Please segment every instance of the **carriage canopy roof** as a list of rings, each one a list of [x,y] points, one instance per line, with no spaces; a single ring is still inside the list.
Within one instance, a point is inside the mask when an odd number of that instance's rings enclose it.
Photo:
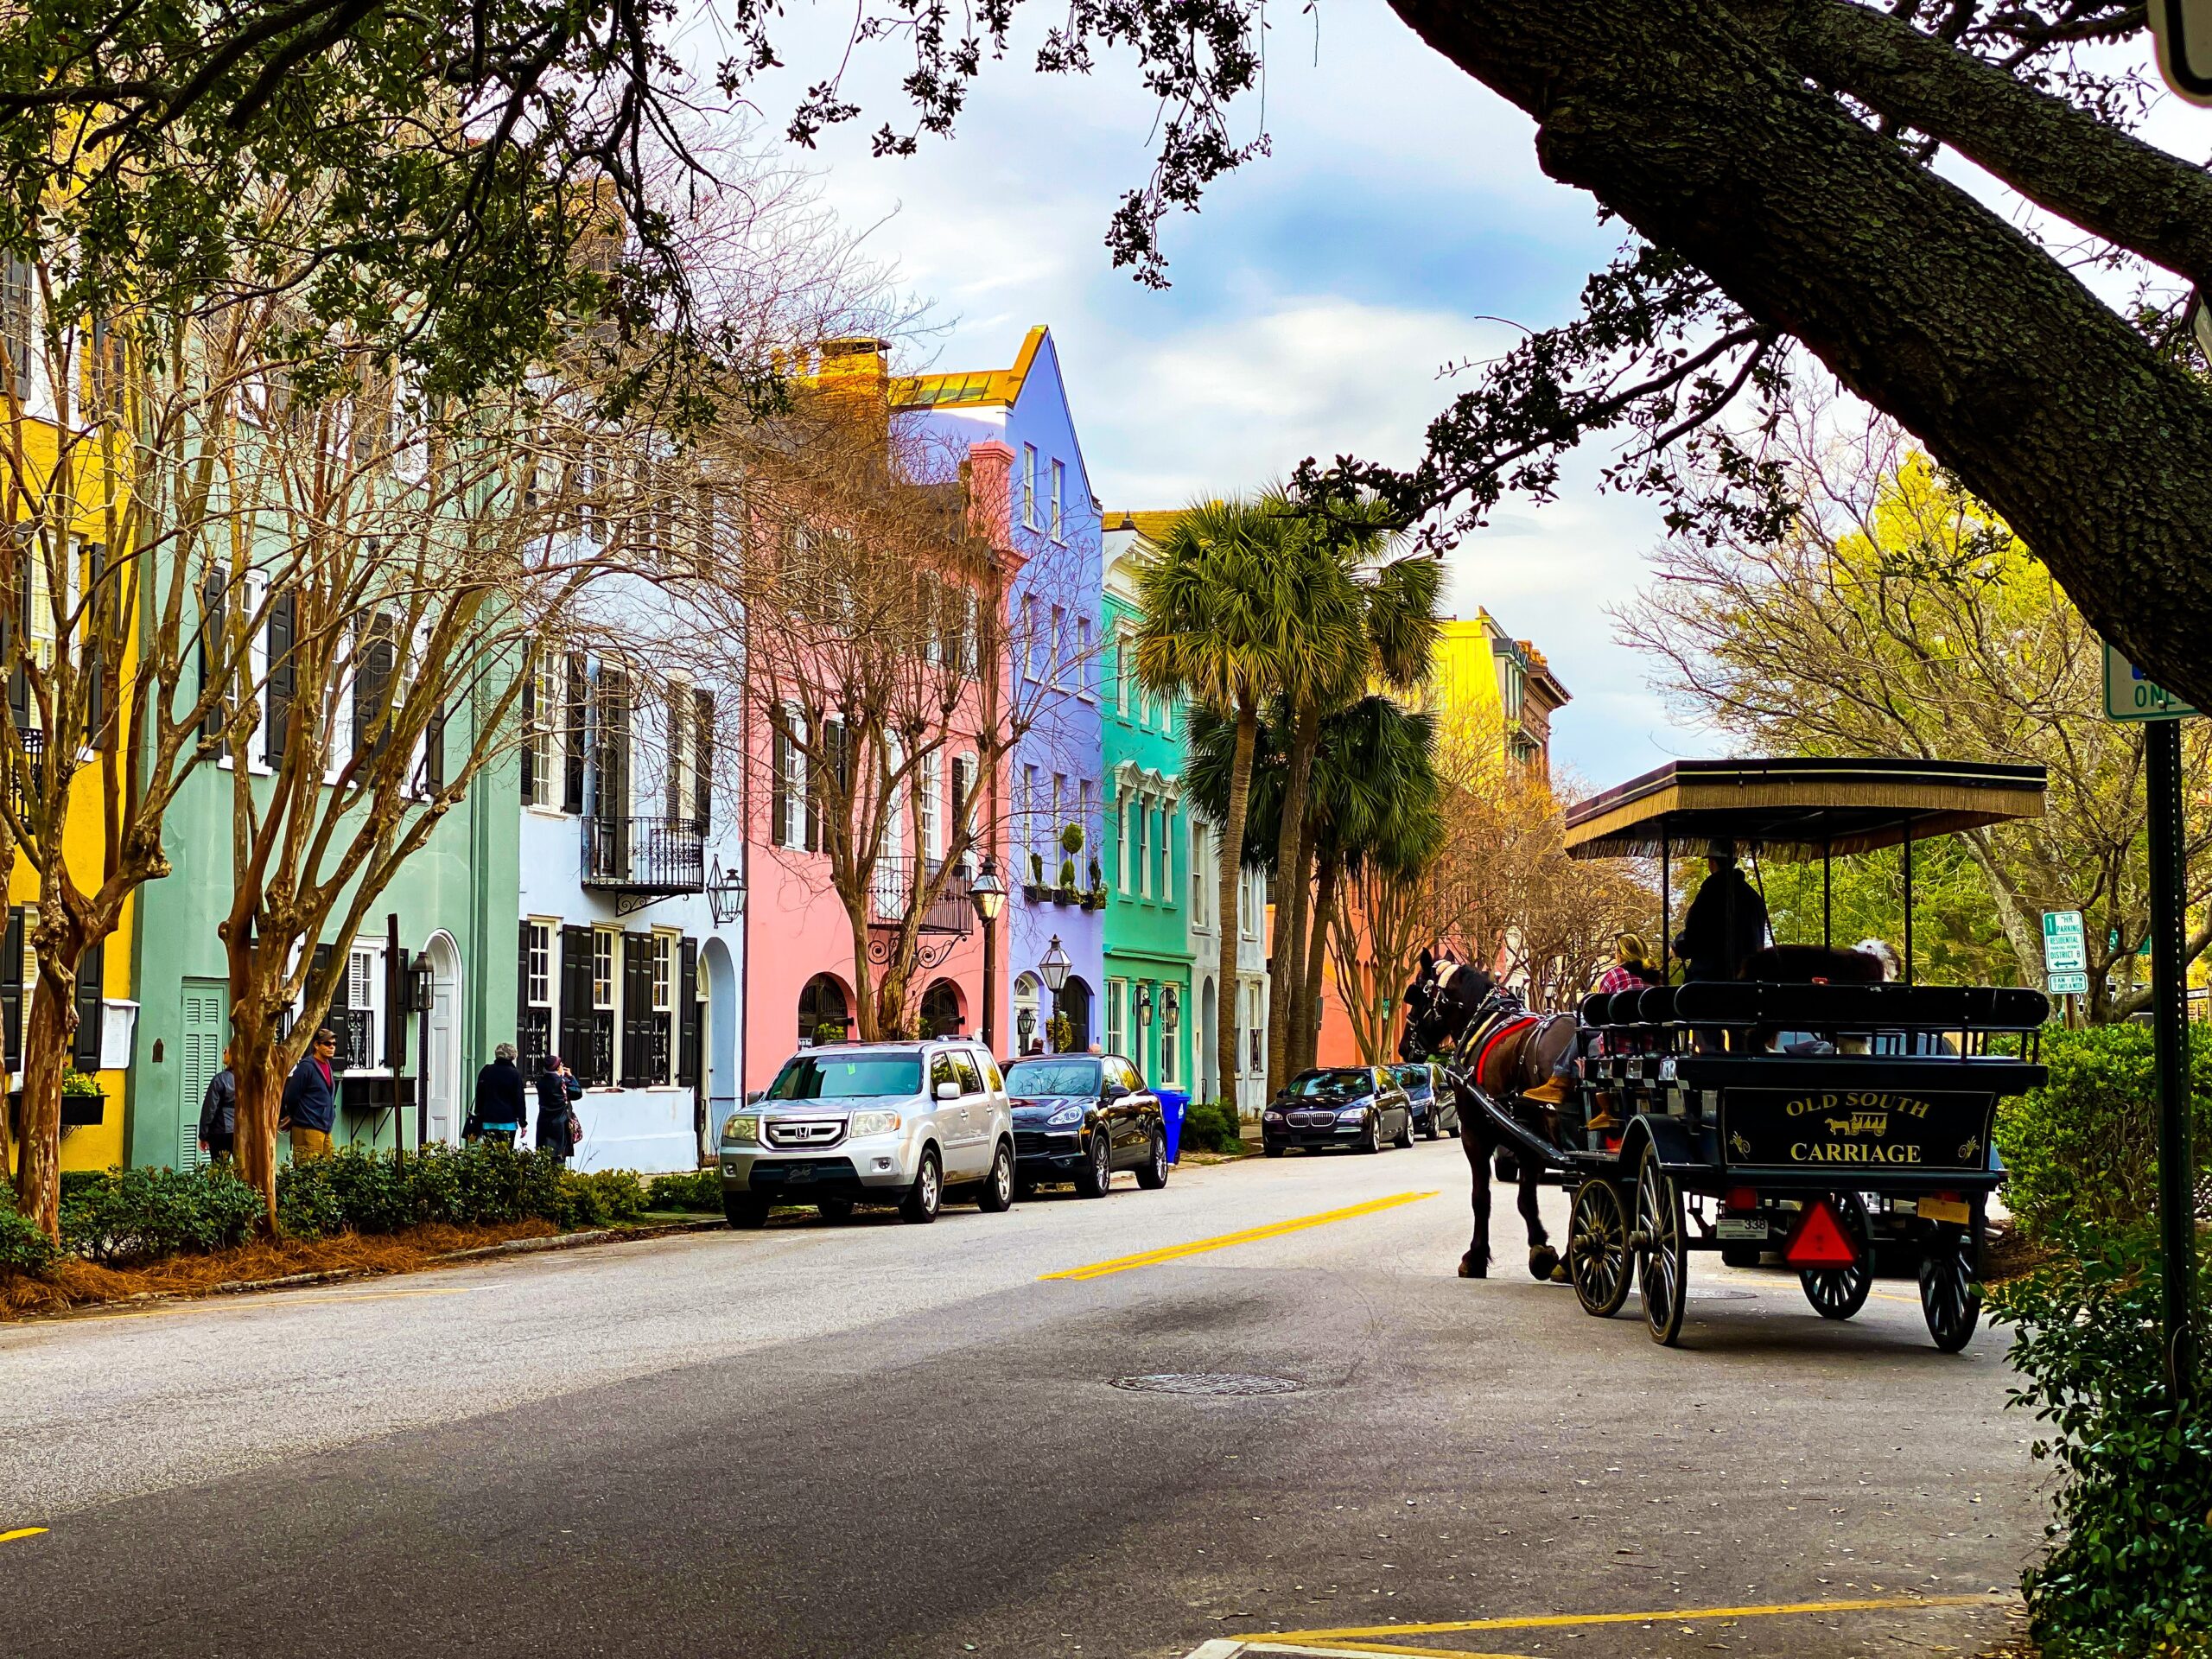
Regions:
[[[1784,860],[1866,851],[1929,836],[2043,815],[2046,773],[2042,766],[1890,759],[1680,760],[1573,805],[1566,817],[1566,849],[1575,858],[1657,856],[1664,846],[1674,854],[1700,855],[1713,838],[1737,842],[1740,850]]]

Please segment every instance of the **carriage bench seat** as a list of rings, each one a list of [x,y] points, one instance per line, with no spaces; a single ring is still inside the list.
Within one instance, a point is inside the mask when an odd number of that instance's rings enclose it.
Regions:
[[[2021,988],[1877,985],[1790,984],[1751,982],[1695,982],[1676,988],[1672,1015],[1678,1023],[1724,1027],[1764,1027],[1788,1030],[2032,1031],[2048,1018],[2049,1001],[2041,992]]]

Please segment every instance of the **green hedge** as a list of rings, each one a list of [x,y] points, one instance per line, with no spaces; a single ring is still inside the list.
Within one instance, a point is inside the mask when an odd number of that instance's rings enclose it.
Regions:
[[[0,1198],[0,1270],[34,1274],[45,1272],[56,1260],[57,1249],[46,1233]]]
[[[1233,1104],[1224,1099],[1210,1102],[1192,1102],[1186,1109],[1181,1136],[1181,1147],[1212,1153],[1231,1153],[1243,1149],[1238,1115]]]
[[[719,1168],[711,1166],[693,1171],[658,1176],[650,1185],[650,1207],[655,1210],[696,1211],[718,1215],[723,1210],[723,1195]]]
[[[1995,1139],[2009,1171],[2004,1201],[2030,1234],[2050,1237],[2062,1224],[2125,1226],[2145,1218],[2153,1210],[2158,1171],[2152,1033],[2145,1026],[2131,1024],[2044,1032],[2041,1053],[2050,1074],[2046,1088],[2001,1103]],[[2212,1154],[2212,1029],[2193,1021],[2191,1059],[2196,1161],[2201,1168]]]
[[[2022,1579],[2034,1636],[2051,1659],[2130,1659],[2212,1651],[2212,1416],[2206,1395],[2177,1407],[2164,1387],[2160,1347],[2161,1270],[2155,1227],[2107,1230],[2052,1228],[2061,1251],[2031,1274],[1993,1287],[1989,1306],[1993,1318],[2018,1327],[2009,1360],[2027,1381],[2012,1391],[2011,1405],[2034,1413],[2042,1430],[2032,1452],[2061,1469],[2050,1552]],[[2212,1306],[2212,1264],[2199,1255],[2197,1306]]]
[[[184,1173],[157,1166],[72,1173],[63,1176],[59,1213],[63,1249],[109,1266],[120,1266],[179,1254],[207,1253],[242,1243],[264,1211],[260,1196],[225,1166]]]

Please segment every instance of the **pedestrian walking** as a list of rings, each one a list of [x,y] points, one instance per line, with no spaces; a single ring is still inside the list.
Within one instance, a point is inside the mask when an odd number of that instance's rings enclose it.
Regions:
[[[537,1148],[565,1162],[574,1154],[582,1130],[573,1104],[583,1094],[583,1086],[558,1055],[548,1055],[536,1082],[538,1106],[536,1141]]]
[[[517,1064],[517,1049],[512,1043],[501,1043],[496,1046],[494,1060],[480,1070],[476,1083],[473,1113],[484,1138],[512,1147],[526,1122],[526,1090]]]
[[[226,1163],[234,1160],[236,1125],[236,1081],[230,1047],[226,1044],[222,1055],[223,1065],[211,1080],[204,1095],[198,1134],[200,1147],[216,1162]]]
[[[293,1162],[299,1163],[330,1156],[336,1106],[334,1063],[338,1039],[329,1027],[319,1027],[311,1042],[310,1052],[298,1063],[287,1080],[282,1097],[278,1128],[289,1131]]]

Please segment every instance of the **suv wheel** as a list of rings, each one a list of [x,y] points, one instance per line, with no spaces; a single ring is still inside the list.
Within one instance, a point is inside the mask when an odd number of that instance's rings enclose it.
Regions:
[[[726,1193],[724,1198],[725,1213],[729,1225],[734,1229],[752,1230],[764,1228],[771,1207],[765,1197],[750,1193]]]
[[[1136,1177],[1140,1187],[1148,1190],[1158,1190],[1164,1187],[1168,1179],[1169,1166],[1166,1154],[1164,1135],[1156,1129],[1152,1135],[1146,1162],[1137,1169]]]
[[[1080,1196],[1094,1198],[1104,1197],[1109,1190],[1112,1173],[1110,1141],[1104,1126],[1101,1125],[1092,1132],[1089,1160],[1076,1179],[1076,1185]]]
[[[991,1213],[1004,1212],[1012,1207],[1014,1194],[1014,1157],[1009,1145],[1002,1140],[998,1146],[990,1171],[977,1196],[977,1207],[982,1211]]]
[[[934,1221],[938,1214],[943,1197],[941,1167],[938,1152],[932,1147],[925,1149],[918,1173],[912,1186],[899,1205],[899,1213],[906,1221],[915,1224],[927,1224]]]

